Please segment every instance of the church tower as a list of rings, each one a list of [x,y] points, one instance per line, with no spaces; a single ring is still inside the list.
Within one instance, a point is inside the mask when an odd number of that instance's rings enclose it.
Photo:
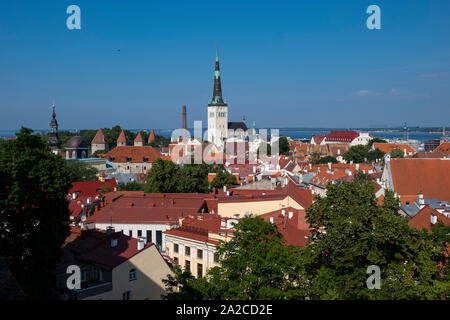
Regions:
[[[61,154],[61,141],[59,137],[58,128],[58,124],[56,118],[55,108],[55,104],[53,104],[52,107],[53,110],[52,115],[52,119],[50,123],[50,130],[49,137],[47,141],[47,142],[50,147],[52,152],[57,155]]]
[[[213,143],[217,145],[223,145],[223,138],[227,138],[228,126],[228,105],[224,101],[222,95],[221,84],[220,71],[218,49],[216,49],[216,58],[214,78],[214,83],[213,96],[211,101],[208,105],[208,141]]]

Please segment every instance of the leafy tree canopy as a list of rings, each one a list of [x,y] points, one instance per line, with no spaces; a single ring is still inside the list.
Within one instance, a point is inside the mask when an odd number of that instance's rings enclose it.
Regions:
[[[375,143],[387,143],[387,141],[381,138],[376,138],[378,137],[372,139],[368,142],[367,146],[368,145],[371,149],[373,145]]]
[[[15,140],[11,140],[0,145],[0,254],[4,259],[29,299],[43,299],[52,297],[50,289],[54,284],[54,279],[50,276],[50,272],[56,265],[61,253],[61,247],[69,233],[69,214],[68,203],[65,198],[71,186],[70,174],[65,162],[61,157],[50,152],[49,148],[39,135],[33,135],[32,130],[22,127]]]
[[[83,181],[87,181],[96,180],[98,171],[96,168],[89,165],[82,161],[74,160],[70,160],[66,162],[66,165],[70,173],[70,177],[72,182]]]
[[[404,156],[404,152],[401,150],[397,148],[391,151],[391,157],[394,158],[403,158]]]

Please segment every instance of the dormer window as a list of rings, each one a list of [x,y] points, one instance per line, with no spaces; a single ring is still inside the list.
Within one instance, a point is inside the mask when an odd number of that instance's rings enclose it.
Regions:
[[[131,162],[132,158],[130,157],[126,157],[126,162]]]
[[[143,162],[148,162],[148,158],[147,157],[143,157]]]

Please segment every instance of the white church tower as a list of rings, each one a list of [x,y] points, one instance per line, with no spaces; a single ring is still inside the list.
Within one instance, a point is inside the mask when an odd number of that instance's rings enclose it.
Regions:
[[[223,145],[223,139],[227,137],[228,129],[228,105],[224,101],[222,97],[221,83],[219,61],[218,50],[216,50],[216,59],[214,79],[214,83],[213,96],[212,101],[208,105],[208,141],[213,143],[219,146]]]

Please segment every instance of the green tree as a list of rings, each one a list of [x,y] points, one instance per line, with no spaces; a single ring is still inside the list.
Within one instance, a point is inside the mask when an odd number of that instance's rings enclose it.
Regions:
[[[89,181],[96,180],[98,171],[96,168],[89,165],[82,161],[74,160],[69,160],[66,164],[67,168],[69,169],[71,181],[73,182],[82,181]]]
[[[289,155],[290,151],[289,147],[289,143],[286,137],[285,136],[281,136],[279,139],[279,154],[282,155]]]
[[[373,183],[366,179],[360,179],[353,182],[340,182],[336,184],[328,184],[326,198],[319,197],[307,211],[307,219],[313,229],[311,243],[305,247],[302,263],[306,278],[310,280],[307,290],[307,296],[311,299],[439,299],[450,293],[450,284],[441,271],[444,261],[440,260],[442,251],[429,241],[418,231],[409,227],[406,219],[398,214],[398,202],[391,193],[386,193],[384,205],[378,206],[375,196]],[[369,290],[366,285],[367,267],[372,265],[380,266],[381,273],[381,290]]]
[[[355,163],[363,163],[367,161],[369,157],[369,147],[367,146],[361,145],[357,145],[352,147],[345,153],[344,154],[344,159],[348,162],[352,161]]]
[[[143,191],[144,189],[144,185],[135,181],[131,181],[127,183],[122,183],[118,185],[118,190],[121,191]]]
[[[368,154],[368,160],[371,161],[377,161],[375,160],[379,159],[383,160],[384,158],[385,153],[381,151],[381,150],[377,148],[377,149],[369,151]]]
[[[228,242],[221,242],[216,252],[220,257],[220,267],[211,268],[206,278],[195,279],[187,273],[180,270],[175,271],[175,277],[171,277],[165,282],[168,292],[165,299],[214,299],[218,300],[231,299],[252,299],[294,299],[304,296],[304,292],[298,285],[300,281],[296,260],[298,255],[299,248],[285,245],[285,239],[274,224],[268,223],[258,217],[244,217],[235,227],[234,237]]]
[[[144,188],[144,192],[155,193],[173,193],[177,192],[177,186],[179,182],[177,178],[179,167],[174,163],[170,160],[165,160],[158,158],[153,164],[149,174],[147,176],[147,182]]]
[[[22,127],[15,140],[0,145],[0,254],[4,259],[29,299],[43,299],[52,297],[50,289],[54,284],[55,279],[50,275],[50,271],[54,269],[61,254],[61,247],[70,232],[68,203],[65,198],[71,186],[71,180],[64,160],[60,157],[51,153],[49,148],[39,135],[33,135],[32,130]]]
[[[315,153],[312,153],[309,160],[311,164],[318,164],[321,158],[321,154],[317,152],[313,152]]]
[[[223,186],[227,186],[236,185],[237,183],[236,177],[225,170],[223,169],[216,172],[216,176],[211,183],[211,187],[218,188],[222,188]]]
[[[375,143],[387,143],[387,141],[381,138],[374,138],[370,140],[367,145],[367,147],[368,145],[371,149],[373,145]]]
[[[101,154],[105,154],[109,151],[105,150],[98,150],[94,152],[91,156],[93,158],[102,158],[98,155]]]
[[[337,159],[331,156],[326,156],[322,158],[321,158],[317,161],[318,162],[313,164],[326,164],[331,162],[332,163],[336,164],[338,163]]]
[[[401,150],[397,148],[391,151],[391,158],[403,158],[404,156],[404,152]]]
[[[209,191],[208,176],[208,166],[205,164],[186,164],[178,170],[178,173],[177,182],[178,180],[177,189],[178,192],[187,193],[192,193],[197,192],[202,193],[206,193]]]
[[[270,156],[271,154],[271,146],[270,144],[266,144],[266,155]],[[262,144],[258,147],[257,152],[258,157],[260,154],[261,151],[262,153],[262,148],[263,148]]]

